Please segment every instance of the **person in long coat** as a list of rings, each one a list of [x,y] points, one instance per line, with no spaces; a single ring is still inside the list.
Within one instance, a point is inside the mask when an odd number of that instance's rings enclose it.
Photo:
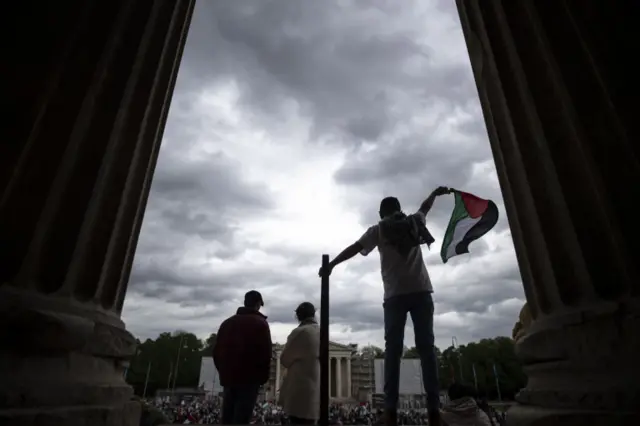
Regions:
[[[281,365],[288,370],[280,389],[279,403],[283,408],[284,412],[288,414],[291,424],[314,424],[319,417],[320,383],[320,375],[319,354],[320,332],[319,326],[315,318],[315,305],[305,301],[296,308],[296,317],[300,323],[289,335],[280,357]]]

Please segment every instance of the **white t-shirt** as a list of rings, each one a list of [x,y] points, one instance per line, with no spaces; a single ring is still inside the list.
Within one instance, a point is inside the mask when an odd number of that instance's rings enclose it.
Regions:
[[[358,241],[363,247],[360,253],[366,257],[377,246],[380,255],[381,271],[384,289],[384,300],[396,295],[422,292],[434,292],[430,280],[423,258],[420,246],[412,247],[407,257],[403,257],[396,248],[385,242],[380,232],[379,225],[375,224],[369,228]],[[425,222],[425,215],[419,211],[413,214],[423,225]]]

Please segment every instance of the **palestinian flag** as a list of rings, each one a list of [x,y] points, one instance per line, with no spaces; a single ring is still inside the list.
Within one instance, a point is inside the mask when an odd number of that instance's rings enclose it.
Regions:
[[[441,251],[441,258],[445,264],[452,257],[460,254],[469,253],[469,244],[482,236],[496,225],[498,218],[498,209],[494,202],[479,198],[471,194],[461,191],[451,190],[455,197],[455,204],[453,212],[446,231]]]

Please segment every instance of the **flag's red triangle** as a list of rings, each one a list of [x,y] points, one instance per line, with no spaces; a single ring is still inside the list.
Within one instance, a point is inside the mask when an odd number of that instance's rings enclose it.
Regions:
[[[489,202],[488,200],[482,199],[472,194],[464,192],[459,191],[462,200],[468,213],[471,218],[477,218],[483,215],[486,210],[487,210]]]

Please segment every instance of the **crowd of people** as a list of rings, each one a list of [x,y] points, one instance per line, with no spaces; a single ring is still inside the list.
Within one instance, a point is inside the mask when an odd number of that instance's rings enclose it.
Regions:
[[[158,401],[154,403],[156,409],[162,413],[163,417],[156,424],[221,424],[222,403],[216,401],[206,400],[193,400],[173,406],[167,402]],[[381,409],[374,409],[368,404],[351,405],[347,404],[332,404],[329,408],[329,420],[332,425],[379,425],[383,419]],[[255,403],[249,424],[264,425],[286,425],[291,424],[291,420],[281,406],[271,403]],[[398,411],[398,425],[428,425],[428,414],[426,409],[405,409]],[[506,420],[504,413],[500,413],[487,407],[487,411],[496,426],[502,425]]]
[[[369,424],[379,421],[387,426],[396,426],[400,424],[428,424],[432,426],[453,426],[471,424],[478,426],[491,426],[494,420],[478,403],[470,387],[457,384],[449,390],[450,403],[441,407],[435,347],[433,287],[422,255],[421,244],[429,245],[435,241],[426,226],[426,217],[438,196],[460,192],[444,187],[437,187],[421,204],[416,213],[405,215],[397,198],[388,196],[381,201],[379,209],[380,221],[369,227],[361,237],[320,268],[320,277],[328,277],[336,267],[360,254],[366,256],[377,248],[380,256],[380,266],[384,295],[382,320],[385,334],[384,391],[384,405],[381,418],[370,410],[360,408],[345,410],[333,407],[333,421],[345,424]],[[223,387],[223,398],[219,416],[222,424],[248,424],[260,417],[260,422],[266,422],[265,409],[255,409],[259,390],[269,379],[273,348],[267,317],[260,312],[265,303],[260,292],[253,290],[246,293],[243,306],[221,324],[213,352],[213,359]],[[286,373],[280,388],[276,409],[271,409],[270,420],[282,423],[284,418],[289,424],[313,424],[320,419],[320,329],[316,319],[316,309],[311,302],[302,302],[295,311],[299,325],[292,330],[278,359]],[[415,344],[421,361],[424,389],[427,399],[427,413],[415,411],[408,413],[398,408],[399,396],[400,366],[404,348],[404,331],[407,315],[411,316],[414,328]],[[483,232],[477,231],[470,239],[478,238]],[[472,196],[466,194],[472,202],[479,202]],[[185,417],[180,411],[176,415]]]

